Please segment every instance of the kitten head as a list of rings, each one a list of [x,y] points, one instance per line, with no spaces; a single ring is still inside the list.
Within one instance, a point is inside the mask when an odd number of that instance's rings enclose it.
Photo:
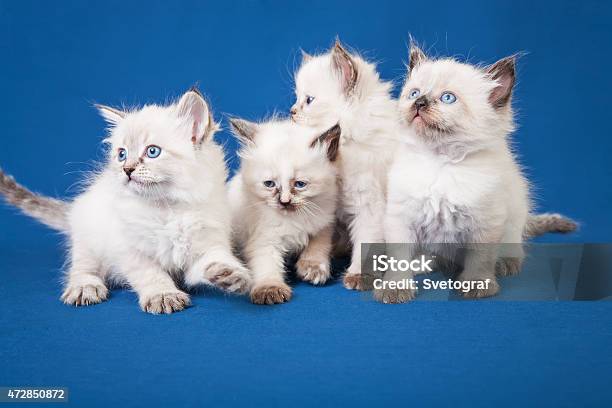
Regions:
[[[331,50],[325,54],[314,56],[303,53],[302,63],[295,76],[295,87],[296,101],[291,109],[291,119],[297,123],[319,128],[331,126],[338,121],[347,102],[354,93],[358,84],[360,58],[352,55],[337,41]]]
[[[113,176],[119,187],[131,193],[156,198],[169,198],[182,193],[201,175],[202,154],[206,154],[209,148],[208,144],[218,127],[214,121],[207,104],[199,92],[193,89],[183,95],[177,103],[168,106],[148,105],[138,110],[127,112],[101,105],[97,105],[98,110],[110,125],[110,137],[106,140],[110,145],[107,169]]]
[[[460,138],[476,139],[507,134],[513,130],[511,103],[512,92],[515,81],[515,57],[505,58],[488,67],[482,68],[450,59],[429,59],[419,47],[412,43],[410,49],[410,59],[407,79],[400,94],[399,105],[401,121],[413,129],[420,136],[430,141],[443,143],[448,140]]]
[[[239,153],[241,160],[241,173],[245,188],[253,200],[266,205],[285,215],[318,215],[323,209],[335,204],[336,184],[336,169],[334,163],[337,157],[341,130],[338,124],[319,135],[311,129],[288,121],[272,121],[260,124],[253,123],[240,119],[230,119],[233,131],[243,145]]]

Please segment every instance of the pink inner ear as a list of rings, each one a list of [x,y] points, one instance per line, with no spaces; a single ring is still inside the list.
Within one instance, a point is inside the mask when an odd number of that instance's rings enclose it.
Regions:
[[[496,107],[503,106],[507,101],[509,97],[512,90],[513,84],[513,78],[509,75],[502,75],[496,78],[498,84],[491,92],[489,96],[489,102]]]
[[[198,129],[198,125],[196,121],[194,121],[192,128],[192,137],[191,139],[194,144],[197,142],[198,134],[197,136]]]

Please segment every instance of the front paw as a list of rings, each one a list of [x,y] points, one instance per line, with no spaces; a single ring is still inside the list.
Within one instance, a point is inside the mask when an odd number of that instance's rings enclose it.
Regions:
[[[322,285],[330,278],[331,274],[328,261],[319,262],[315,260],[303,259],[300,258],[296,264],[296,270],[297,274],[301,279],[314,285]]]
[[[495,266],[496,275],[501,277],[512,276],[518,275],[522,267],[523,258],[515,257],[503,257],[498,260]]]
[[[462,282],[470,282],[470,288],[467,290],[460,290],[465,298],[474,299],[478,299],[482,298],[491,297],[497,294],[500,290],[500,286],[496,279],[478,279]]]
[[[247,269],[240,265],[233,265],[217,262],[209,265],[206,270],[205,275],[212,284],[228,292],[242,294],[247,293],[251,285],[251,279]]]
[[[101,284],[73,285],[69,285],[64,291],[61,297],[63,303],[77,306],[98,304],[104,301],[108,298],[108,290],[104,284],[100,283]]]
[[[292,291],[290,287],[283,282],[258,286],[252,288],[250,296],[253,303],[262,305],[266,304],[268,305],[284,303],[290,300],[292,296]]]
[[[373,293],[374,299],[378,301],[386,304],[395,303],[404,303],[414,299],[416,296],[417,291],[411,288],[405,289],[391,289],[386,288],[382,289],[375,289]]]
[[[352,290],[356,290],[361,291],[364,287],[363,282],[363,278],[361,274],[354,274],[348,273],[344,275],[343,280],[343,284],[346,289]]]
[[[140,305],[143,311],[153,314],[169,314],[180,311],[190,306],[191,302],[189,297],[186,293],[177,290],[177,291],[161,293],[141,298]]]

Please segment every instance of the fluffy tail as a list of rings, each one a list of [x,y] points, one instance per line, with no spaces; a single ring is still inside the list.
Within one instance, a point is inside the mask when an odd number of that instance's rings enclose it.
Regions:
[[[523,235],[525,239],[533,238],[550,232],[557,233],[569,233],[575,231],[578,226],[577,222],[571,219],[555,213],[542,213],[544,214],[530,215],[528,218]]]
[[[10,176],[6,174],[0,168],[0,192],[5,198],[7,202],[18,208],[26,214],[36,219],[46,225],[57,230],[64,231],[68,231],[68,223],[67,216],[69,204],[63,201],[35,194],[19,184]]]

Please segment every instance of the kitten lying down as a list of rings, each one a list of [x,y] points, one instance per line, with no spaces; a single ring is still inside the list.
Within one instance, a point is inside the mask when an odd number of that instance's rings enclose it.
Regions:
[[[232,210],[235,241],[253,276],[252,301],[257,304],[269,304],[282,303],[291,299],[291,289],[285,282],[285,257],[294,254],[299,255],[296,266],[297,274],[300,278],[315,285],[324,284],[330,277],[330,263],[331,237],[334,229],[337,194],[337,173],[335,164],[340,136],[340,128],[337,124],[321,134],[288,121],[272,121],[260,124],[251,123],[240,119],[232,119],[231,123],[235,134],[242,143],[240,169],[230,182],[228,190],[229,202]]]
[[[350,265],[344,277],[344,285],[349,289],[364,289],[361,274],[361,243],[384,242],[384,219],[387,194],[392,194],[387,178],[393,157],[404,136],[400,126],[405,117],[398,114],[397,101],[391,97],[392,85],[380,78],[375,65],[356,54],[348,51],[338,42],[326,53],[313,56],[304,53],[302,63],[295,76],[295,90],[296,100],[291,109],[292,121],[320,130],[338,122],[342,128],[339,159],[340,194],[338,216],[340,221],[339,226],[347,225],[353,251]],[[526,237],[533,237],[549,232],[571,232],[577,227],[574,222],[557,214],[528,215],[524,233]],[[419,178],[426,172],[421,168],[412,167],[411,178]],[[428,190],[423,190],[420,194],[426,194]]]
[[[451,59],[430,59],[412,43],[408,76],[399,99],[402,143],[398,147],[389,173],[387,210],[385,219],[386,243],[416,243],[426,247],[442,243],[467,244],[458,281],[489,282],[488,287],[475,288],[464,293],[466,297],[478,298],[495,295],[499,290],[496,274],[500,276],[519,273],[524,256],[522,245],[530,210],[529,186],[510,147],[509,137],[515,127],[511,101],[515,78],[515,57],[505,58],[486,68],[481,68]],[[375,290],[375,297],[384,302],[401,302],[414,298],[414,289],[398,290]],[[411,246],[402,257],[414,257],[415,246]]]
[[[250,285],[250,276],[247,270],[232,253],[230,219],[225,192],[226,171],[222,149],[212,138],[218,128],[206,103],[196,89],[184,94],[178,103],[167,106],[150,105],[132,112],[124,112],[104,106],[97,106],[110,125],[110,135],[106,141],[109,146],[107,163],[101,173],[92,175],[89,186],[71,202],[57,200],[37,195],[16,184],[12,178],[0,172],[0,191],[9,202],[45,224],[66,234],[70,244],[70,261],[61,298],[66,304],[87,305],[103,302],[108,296],[107,282],[114,281],[127,284],[137,293],[141,308],[148,313],[170,313],[181,310],[190,304],[190,297],[177,287],[177,282],[191,287],[200,284],[212,284],[230,292],[245,293]]]

